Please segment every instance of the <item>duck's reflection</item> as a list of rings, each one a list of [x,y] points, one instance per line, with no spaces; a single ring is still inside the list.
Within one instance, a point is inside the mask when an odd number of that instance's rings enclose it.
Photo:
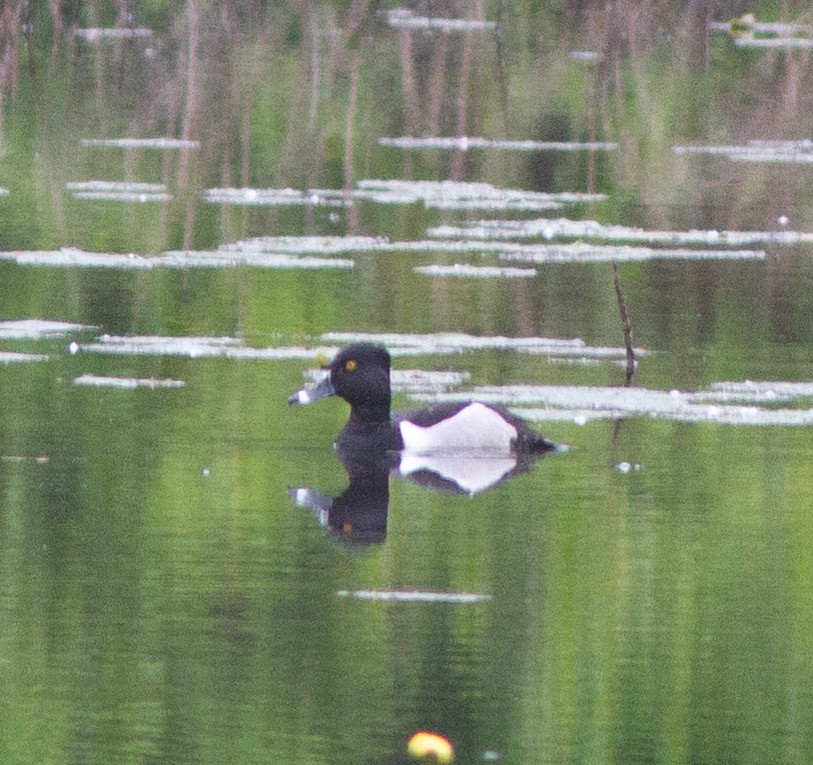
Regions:
[[[412,454],[407,452],[383,452],[376,450],[351,450],[338,448],[337,453],[347,473],[349,485],[339,496],[332,496],[304,487],[288,490],[297,505],[310,508],[318,520],[337,539],[347,544],[364,545],[383,541],[386,537],[389,496],[389,481],[391,476],[408,480],[439,493],[471,496],[503,483],[513,477],[529,470],[535,461],[543,456],[538,454],[494,455],[482,453],[449,453],[433,455]]]

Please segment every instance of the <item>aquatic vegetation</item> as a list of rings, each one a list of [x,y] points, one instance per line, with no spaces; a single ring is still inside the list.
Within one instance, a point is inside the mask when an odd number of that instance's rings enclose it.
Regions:
[[[486,594],[467,592],[444,592],[420,590],[361,590],[338,590],[335,594],[339,597],[363,600],[409,602],[463,604],[476,604],[490,600],[491,596]]]
[[[333,255],[359,251],[367,251],[389,246],[388,240],[384,237],[358,236],[262,236],[220,245],[218,252],[265,253],[312,254],[316,253]]]
[[[486,31],[495,30],[497,26],[496,22],[471,19],[418,16],[409,9],[405,8],[396,8],[381,12],[387,25],[401,29],[424,30],[432,30],[446,33],[453,32]]]
[[[599,142],[512,140],[489,139],[478,137],[424,137],[403,136],[399,137],[382,137],[377,140],[379,144],[408,150],[427,149],[466,151],[473,149],[485,149],[515,151],[615,151],[619,145],[615,142]]]
[[[431,265],[413,267],[414,272],[432,276],[447,276],[469,278],[523,278],[534,277],[537,273],[536,269],[505,268],[486,266],[477,266],[466,264],[440,265],[435,264]]]
[[[763,260],[766,253],[762,250],[734,250],[699,248],[656,248],[641,246],[594,244],[577,242],[566,244],[547,244],[520,246],[513,249],[506,247],[504,251],[499,253],[499,260],[538,263],[564,263],[617,262],[647,261],[656,259],[677,260]]]
[[[153,34],[153,30],[146,28],[118,27],[94,27],[90,28],[77,28],[72,31],[75,37],[84,39],[88,42],[97,42],[107,40],[113,41],[115,40],[139,38],[150,38]]]
[[[85,147],[107,147],[129,149],[154,149],[159,150],[188,149],[196,149],[200,147],[200,142],[196,140],[180,139],[165,137],[142,138],[130,137],[122,137],[107,139],[92,138],[81,139],[81,145]]]
[[[442,209],[488,209],[535,210],[558,209],[569,203],[606,201],[607,195],[571,192],[549,193],[512,189],[497,188],[487,183],[468,183],[453,181],[415,181],[395,179],[385,180],[360,180],[354,197],[382,203],[410,204],[418,201],[431,208]]]
[[[418,355],[444,355],[479,350],[513,351],[535,355],[603,359],[620,359],[625,357],[625,348],[591,347],[579,339],[568,339],[532,337],[478,336],[456,333],[417,334],[397,333],[330,332],[321,334],[319,341],[344,345],[354,342],[370,342],[385,345],[393,356]],[[647,355],[648,351],[636,348],[636,354]]]
[[[595,62],[601,60],[601,55],[598,51],[588,50],[574,50],[569,53],[569,58],[573,60],[587,62]]]
[[[216,268],[242,266],[258,268],[285,269],[348,269],[354,267],[354,261],[346,259],[311,257],[283,254],[266,254],[249,250],[231,250],[220,249],[212,251],[170,251],[150,260],[155,267],[180,268]]]
[[[444,391],[465,384],[470,378],[470,374],[466,372],[407,369],[395,370],[391,371],[391,387],[393,391],[411,393]],[[325,371],[321,369],[310,369],[305,371],[305,376],[312,382],[319,380],[325,376]]]
[[[718,424],[799,426],[813,424],[813,408],[767,408],[756,405],[809,397],[812,391],[808,383],[800,387],[792,383],[719,383],[709,391],[689,392],[656,390],[632,387],[560,386],[515,385],[511,386],[483,386],[465,391],[465,397],[502,405],[521,406],[516,412],[526,419],[537,422],[563,420],[581,423],[594,419],[616,419],[633,416],[643,416],[687,422],[710,422]],[[416,394],[415,399],[425,401],[460,400],[461,393]],[[734,405],[729,401],[750,401],[753,405]],[[544,404],[544,408],[531,408],[529,404]]]
[[[337,189],[315,188],[303,191],[288,188],[272,189],[237,188],[206,189],[202,197],[207,203],[252,206],[344,206],[361,201],[383,204],[410,204],[421,203],[430,208],[449,210],[500,210],[539,211],[560,209],[567,204],[604,201],[607,195],[572,192],[547,193],[516,189],[501,189],[486,183],[467,183],[448,180],[442,181],[418,181],[395,179],[365,179],[359,181],[354,189]]]
[[[185,381],[170,379],[148,378],[114,377],[85,374],[74,379],[74,384],[79,386],[102,387],[121,389],[127,389],[146,388],[150,389],[169,388],[180,388],[185,386]]]
[[[57,338],[72,333],[95,329],[94,327],[73,323],[57,321],[36,319],[21,319],[17,320],[0,321],[0,339],[12,339],[16,340],[27,339],[38,340],[48,338]]]
[[[172,196],[166,191],[166,187],[162,184],[92,180],[84,182],[70,182],[65,185],[72,197],[76,199],[102,201],[147,202],[166,202],[172,200]]]
[[[602,241],[642,242],[650,244],[715,246],[744,246],[763,243],[790,245],[813,243],[813,232],[777,231],[722,231],[712,230],[662,231],[612,224],[603,224],[593,220],[549,219],[542,218],[530,220],[486,220],[474,221],[459,225],[443,225],[428,229],[427,236],[439,238],[519,239],[584,239]]]
[[[191,358],[225,358],[245,360],[285,360],[294,359],[311,360],[319,353],[327,354],[333,350],[328,347],[304,347],[300,346],[256,348],[245,346],[241,339],[228,337],[180,336],[125,336],[101,335],[93,342],[73,344],[71,348],[72,353],[86,352],[119,355],[148,356],[179,356]]]
[[[87,252],[72,248],[50,251],[0,251],[0,260],[9,260],[21,265],[44,267],[83,268],[100,268],[122,270],[146,270],[158,268],[230,268],[243,266],[247,267],[279,269],[343,269],[352,268],[354,264],[352,260],[333,258],[301,257],[285,254],[264,254],[260,252],[231,250],[197,251],[170,251],[158,256],[150,257],[133,254]]]
[[[302,191],[288,188],[272,189],[237,188],[210,188],[203,191],[203,201],[208,203],[226,205],[241,205],[274,206],[319,204],[319,200]]]
[[[743,145],[718,145],[672,146],[672,152],[678,155],[718,155],[736,162],[806,164],[813,162],[813,142],[807,139],[795,141],[774,141],[756,140],[750,141]]]
[[[0,363],[5,365],[17,363],[40,362],[49,360],[49,356],[44,354],[38,354],[15,352],[0,351]]]

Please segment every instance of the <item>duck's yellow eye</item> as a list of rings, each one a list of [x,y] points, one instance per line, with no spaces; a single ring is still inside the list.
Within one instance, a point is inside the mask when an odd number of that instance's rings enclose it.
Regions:
[[[345,372],[352,372],[356,370],[358,365],[356,361],[351,359],[345,362],[344,367]]]

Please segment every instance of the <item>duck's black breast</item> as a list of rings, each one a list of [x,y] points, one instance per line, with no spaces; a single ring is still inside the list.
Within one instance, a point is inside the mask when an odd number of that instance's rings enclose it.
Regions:
[[[336,440],[336,448],[352,452],[373,451],[377,452],[392,451],[400,451],[405,447],[398,426],[393,420],[381,421],[367,421],[354,417],[352,415]]]

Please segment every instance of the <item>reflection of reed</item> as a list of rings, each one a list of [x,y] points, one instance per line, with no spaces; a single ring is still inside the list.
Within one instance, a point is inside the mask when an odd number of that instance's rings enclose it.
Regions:
[[[21,24],[21,15],[24,4],[23,0],[16,2],[5,2],[0,9],[0,158],[5,154],[4,137],[4,115],[6,103],[16,96],[19,81],[18,58],[18,47],[19,31]]]

